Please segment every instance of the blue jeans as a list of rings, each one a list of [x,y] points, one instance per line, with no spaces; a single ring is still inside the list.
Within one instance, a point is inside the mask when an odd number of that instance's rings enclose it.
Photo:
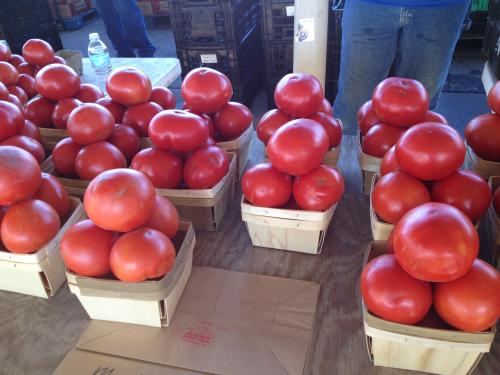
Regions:
[[[431,109],[436,107],[440,93],[444,85],[454,49],[460,35],[464,19],[470,2],[464,0],[460,5],[445,8],[437,7],[420,7],[408,8],[397,6],[376,5],[356,0],[351,0],[346,2],[342,23],[342,38],[340,72],[338,90],[334,105],[334,115],[342,120],[345,134],[355,134],[357,127],[356,112],[363,103],[370,99],[374,88],[381,81],[387,77],[392,65],[393,75],[416,79],[426,87],[431,98]]]
[[[137,57],[133,49],[137,49],[137,54],[141,57],[153,57],[155,52],[155,48],[150,41],[147,34],[143,17],[137,4],[136,0],[94,0],[97,9],[104,22],[108,36],[112,43],[118,57]]]

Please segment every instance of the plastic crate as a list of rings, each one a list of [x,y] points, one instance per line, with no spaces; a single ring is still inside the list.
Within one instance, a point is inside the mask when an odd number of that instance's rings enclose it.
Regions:
[[[277,83],[283,76],[293,71],[293,41],[287,42],[265,42],[263,46],[266,78],[265,80],[268,106],[271,108],[274,107],[274,90]]]
[[[489,4],[488,15],[488,20],[491,21],[499,21],[500,19],[500,0],[490,0]]]
[[[483,49],[487,50],[487,57],[493,71],[496,77],[498,77],[500,73],[500,55],[499,57],[500,49],[500,21],[496,21],[494,22],[488,22],[487,30],[486,32],[487,36],[485,38],[484,43],[488,43],[487,45],[483,45]]]
[[[261,0],[262,30],[263,38],[265,42],[278,41],[288,41],[293,42],[294,32],[294,14],[291,10],[294,6],[294,1],[281,2],[277,3],[267,3]]]
[[[200,7],[213,6],[226,5],[234,7],[239,5],[243,0],[170,0],[170,10],[186,8]]]
[[[325,86],[325,96],[332,105],[333,105],[336,96],[338,92],[338,81],[326,81]]]
[[[82,28],[97,17],[97,12],[94,8],[89,10],[75,16],[67,18],[61,18],[60,20],[65,30],[77,30]]]

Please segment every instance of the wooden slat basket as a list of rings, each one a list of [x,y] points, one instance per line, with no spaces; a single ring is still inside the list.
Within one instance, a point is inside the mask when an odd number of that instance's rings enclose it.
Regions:
[[[493,263],[497,268],[500,272],[500,216],[496,212],[492,204],[491,204],[487,214],[488,219],[487,222],[487,231],[489,245],[491,249],[491,254]],[[489,177],[489,184],[491,188],[493,193],[500,185],[500,175],[498,175]]]
[[[237,138],[235,140],[222,142],[217,142],[217,146],[229,152],[235,153],[237,157],[237,169],[236,167],[237,178],[236,182],[240,180],[243,173],[248,163],[252,146],[254,136],[253,125],[252,123],[246,131]]]
[[[372,181],[374,174],[380,172],[380,165],[383,158],[374,157],[363,152],[362,149],[361,135],[358,131],[358,157],[359,165],[361,170],[363,186],[363,193],[366,195],[370,195],[371,191]]]
[[[39,130],[42,137],[42,144],[45,150],[52,151],[58,142],[65,138],[69,137],[68,133],[66,129],[46,128],[41,128],[40,126]]]
[[[386,241],[389,237],[394,227],[394,224],[387,223],[380,220],[375,212],[372,202],[372,195],[373,189],[376,183],[380,178],[380,173],[374,173],[372,179],[370,190],[370,218],[372,234],[374,241]]]
[[[486,160],[481,158],[474,152],[470,146],[467,146],[467,151],[465,164],[468,169],[473,171],[481,175],[484,179],[488,180],[491,176],[500,175],[500,162],[495,162]]]

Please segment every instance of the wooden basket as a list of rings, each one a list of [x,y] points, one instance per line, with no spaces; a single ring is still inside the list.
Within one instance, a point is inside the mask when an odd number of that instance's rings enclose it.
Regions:
[[[386,241],[389,237],[394,227],[394,224],[387,223],[380,220],[374,210],[372,202],[372,195],[373,189],[376,183],[380,177],[380,173],[375,173],[372,178],[372,182],[370,188],[370,218],[372,234],[374,241]]]
[[[65,267],[59,249],[61,240],[66,231],[74,224],[81,220],[84,214],[83,207],[79,199],[70,196],[70,203],[71,213],[68,217],[55,237],[41,249],[34,253],[30,254],[17,254],[9,252],[0,243],[0,290],[8,291],[45,298],[54,296],[65,280]]]
[[[191,273],[193,252],[195,244],[195,234],[191,222],[181,220],[178,233],[173,241],[177,250],[177,256],[173,269],[160,280],[131,283],[123,282],[118,280],[90,278],[77,275],[66,269],[66,274],[70,291],[76,295],[91,319],[103,320],[159,327],[169,325],[172,319],[181,296]]]
[[[497,268],[500,272],[500,216],[496,212],[492,204],[491,204],[487,214],[488,219],[487,222],[487,228],[488,242],[491,247],[491,250],[493,263]],[[491,176],[489,179],[489,185],[493,193],[500,185],[500,175],[495,176]]]
[[[234,140],[230,141],[221,142],[217,142],[217,146],[229,152],[235,153],[237,157],[237,167],[236,172],[238,177],[236,181],[240,180],[243,173],[249,160],[250,153],[253,140],[253,122],[244,133]]]
[[[395,323],[377,317],[369,312],[362,302],[365,335],[366,335],[368,353],[375,366],[380,366],[447,375],[461,375],[470,374],[481,360],[483,353],[489,352],[495,333],[495,326],[486,332],[470,333],[461,331],[431,328]],[[386,242],[371,242],[368,246],[364,261],[364,266],[372,259],[387,252]]]
[[[474,152],[470,146],[467,146],[467,152],[465,166],[466,164],[467,169],[471,170],[477,173],[487,180],[492,176],[500,175],[500,162],[495,162],[482,159]]]
[[[365,195],[370,195],[371,191],[372,181],[374,174],[380,172],[380,165],[383,158],[374,157],[363,152],[362,149],[361,135],[358,130],[357,138],[358,136],[358,159],[362,175],[363,187],[363,191]]]
[[[65,59],[68,66],[69,66],[75,70],[75,71],[78,75],[82,75],[83,73],[83,56],[81,52],[79,51],[65,50],[61,50],[56,52],[56,55],[61,57]]]
[[[66,129],[48,128],[43,128],[41,127],[39,128],[42,139],[42,144],[46,151],[47,150],[52,151],[58,142],[65,138],[69,137],[68,133]]]

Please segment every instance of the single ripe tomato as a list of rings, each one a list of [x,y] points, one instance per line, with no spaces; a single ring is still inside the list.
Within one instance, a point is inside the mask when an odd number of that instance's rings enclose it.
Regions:
[[[395,171],[382,176],[375,185],[372,193],[371,200],[374,210],[379,217],[385,222],[395,224],[411,209],[420,205],[431,201],[431,197],[429,192],[425,185],[419,180],[402,171]]]
[[[274,94],[274,99],[277,107],[290,115],[294,117],[301,118],[308,117],[314,113],[318,112],[324,98],[324,93],[320,81],[314,76],[307,73],[292,73],[286,75],[280,80],[276,86]]]
[[[295,201],[300,208],[304,210],[317,211],[324,211],[339,201],[344,191],[344,180],[342,176],[336,169],[328,167],[321,164],[318,168],[304,175],[295,178],[293,184],[293,196]]]
[[[372,97],[372,103],[376,113],[383,121],[396,126],[407,127],[421,122],[429,107],[430,98],[424,86],[419,82],[412,79],[397,77],[390,77],[378,84],[374,90]]]
[[[329,148],[333,148],[338,146],[341,142],[343,130],[342,132],[342,126],[340,120],[336,119],[331,116],[321,112],[317,112],[308,118],[317,122],[323,126],[328,135],[329,139]]]
[[[495,209],[496,213],[496,214],[500,216],[500,187],[498,187],[495,191],[493,198],[493,205]]]
[[[113,127],[112,134],[108,140],[108,142],[112,144],[120,150],[126,158],[130,162],[134,156],[139,152],[141,146],[139,137],[134,129],[125,125],[118,124]]]
[[[191,155],[186,161],[183,172],[183,180],[190,189],[208,189],[213,187],[228,173],[229,167],[229,156],[225,151],[216,146],[210,146],[198,150]]]
[[[98,277],[103,276],[111,272],[110,263],[110,255],[112,247],[118,237],[114,232],[108,231],[98,227],[92,221],[87,219],[74,224],[64,235],[61,241],[60,251],[64,262],[67,268],[78,275],[90,277]]]
[[[23,45],[22,50],[22,55],[28,64],[35,65],[44,66],[50,64],[54,61],[55,55],[54,51],[50,44],[40,39],[30,39]]]
[[[5,247],[10,251],[16,253],[24,254],[36,252],[51,240],[58,232],[60,228],[60,221],[59,216],[53,207],[43,201],[36,199],[31,199],[10,206],[3,219],[1,225],[1,239]]]
[[[20,87],[18,86],[9,86],[8,89],[9,93],[17,97],[23,105],[28,101],[28,96],[24,90]]]
[[[391,172],[398,171],[401,169],[397,161],[396,155],[395,152],[395,146],[392,146],[384,155],[381,162],[380,168],[380,172],[382,176],[383,176]]]
[[[74,141],[82,145],[87,145],[95,142],[104,141],[111,136],[115,123],[113,115],[105,108],[95,103],[84,103],[73,110],[70,114],[67,120],[67,129],[70,136]]]
[[[25,135],[34,139],[41,143],[42,143],[42,139],[40,131],[38,127],[30,121],[29,120],[25,120],[21,126],[17,126],[17,135]]]
[[[127,232],[143,225],[148,221],[152,214],[154,208],[156,193],[153,185],[145,175],[132,169],[114,169],[102,173],[92,180],[85,192],[83,201],[85,210],[88,216],[95,224],[104,229],[121,232]]]
[[[404,133],[405,129],[384,123],[380,123],[371,127],[362,140],[362,151],[367,154],[381,159],[389,149],[395,145],[399,139]]]
[[[163,110],[172,109],[176,109],[176,98],[172,91],[165,87],[161,86],[156,86],[152,88],[152,92],[150,97],[150,101],[155,103],[161,106]]]
[[[500,85],[498,80],[491,88],[488,93],[487,96],[487,101],[490,108],[496,113],[500,113]]]
[[[122,123],[134,129],[140,137],[147,137],[149,125],[151,121],[154,116],[162,111],[162,107],[156,103],[152,102],[146,102],[148,103],[139,104],[128,108],[124,113]]]
[[[12,57],[12,55],[9,46],[5,45],[7,44],[0,43],[0,61],[10,61]]]
[[[0,146],[13,146],[21,148],[29,152],[37,161],[40,165],[45,159],[45,151],[42,145],[36,140],[27,136],[23,135],[16,135],[0,143]]]
[[[477,232],[469,218],[459,210],[447,204],[431,202],[419,206],[407,212],[394,228],[394,247],[396,258],[405,271],[417,279],[433,282],[446,282],[454,280],[464,275],[470,268],[479,251],[479,238]]]
[[[176,208],[166,197],[156,196],[156,200],[152,215],[151,215],[150,219],[146,222],[145,227],[155,229],[161,232],[171,239],[173,239],[177,233],[179,228],[179,216]]]
[[[9,99],[8,97],[7,101],[13,104],[22,112],[24,111],[23,105],[19,98],[16,96],[15,95],[9,94]]]
[[[66,98],[58,101],[58,102],[54,108],[52,115],[52,121],[55,127],[61,129],[67,129],[67,121],[71,112],[83,103],[79,100],[74,98]]]
[[[112,114],[115,120],[115,123],[119,124],[122,123],[123,116],[126,110],[126,107],[113,101],[111,98],[106,97],[99,99],[95,102],[109,110]]]
[[[199,113],[214,113],[220,110],[223,106],[227,104],[233,95],[233,91],[231,82],[227,76],[220,72],[206,67],[201,67],[190,71],[185,77],[181,86],[181,94],[185,101],[187,107]]]
[[[267,144],[267,153],[273,167],[282,172],[297,176],[305,174],[317,168],[321,163],[329,147],[329,140],[328,135],[322,126],[318,123],[312,120],[306,119],[296,119],[279,128],[269,140]]]
[[[151,181],[156,188],[165,189],[173,189],[179,186],[182,180],[183,163],[180,157],[170,152],[156,148],[148,148],[142,150],[136,154],[131,163],[131,168],[139,171],[145,174]]]
[[[268,140],[279,128],[293,119],[293,118],[284,112],[278,109],[274,109],[265,113],[262,117],[256,128],[257,136],[263,143],[267,145]]]
[[[238,137],[246,131],[253,121],[253,116],[250,110],[243,104],[235,102],[228,102],[225,106],[220,109],[213,117],[216,132],[224,139],[227,140],[233,139]]]
[[[75,159],[79,152],[83,147],[75,142],[70,138],[64,138],[56,144],[52,152],[52,160],[54,164],[55,170],[60,174],[65,177],[75,177],[77,176],[74,165],[75,165]]]
[[[7,86],[16,85],[17,82],[19,77],[19,74],[16,68],[7,62],[3,61],[0,61],[0,82],[4,83]]]
[[[374,314],[386,320],[404,324],[415,324],[424,318],[431,307],[432,303],[432,289],[430,283],[415,279],[404,271],[398,263],[394,255],[390,254],[386,254],[375,258],[368,263],[363,270],[361,277],[361,294],[368,310]]]
[[[75,98],[79,100],[84,103],[96,103],[99,99],[104,98],[104,95],[101,89],[95,85],[86,83],[82,84],[81,84],[79,89],[77,93],[75,94]]]
[[[10,64],[16,67],[20,65],[21,63],[25,63],[26,62],[22,56],[17,54],[11,54],[11,56],[9,60],[8,61]],[[8,47],[4,45],[4,47]],[[0,49],[2,48],[1,46]],[[1,56],[1,52],[0,54]],[[1,57],[0,59],[1,61]],[[6,61],[5,59],[4,61]]]
[[[424,123],[412,127],[401,136],[396,145],[395,151],[398,162],[402,170],[421,180],[430,181],[443,179],[459,168],[464,162],[466,151],[464,141],[456,130],[449,126],[437,123]]]
[[[17,128],[24,124],[24,118],[22,112],[14,105],[8,102],[4,101],[0,101],[0,142],[1,142],[17,134]]]
[[[42,68],[37,74],[35,78],[35,88],[45,98],[56,101],[61,99],[73,97],[80,89],[80,79],[77,73],[69,66],[61,64],[51,64]]]
[[[429,122],[433,122],[440,123],[448,125],[448,122],[445,117],[438,113],[430,110],[428,110],[421,121],[422,123]]]
[[[472,119],[465,128],[464,133],[468,144],[479,157],[489,161],[500,162],[500,119],[497,115],[489,113],[491,114],[486,114],[480,115]]]
[[[27,63],[20,63],[16,68],[16,69],[20,75],[23,75],[24,74],[32,77],[33,79],[35,75],[35,66],[33,66]]]
[[[80,178],[84,180],[91,180],[101,173],[108,170],[119,168],[127,168],[127,163],[125,157],[118,148],[108,142],[103,141],[90,144],[82,148],[78,153],[75,159],[75,171]]]
[[[0,82],[0,100],[3,101],[7,100],[9,96],[10,93],[7,87],[4,83]]]
[[[205,114],[200,114],[202,115],[198,115],[205,121],[206,126],[209,128],[209,137],[213,138],[216,136],[215,131],[215,127],[214,122],[211,117]]]
[[[39,127],[49,128],[53,127],[52,118],[52,114],[55,107],[55,103],[43,97],[35,97],[26,104],[24,108],[25,114],[25,118],[29,120]]]
[[[245,197],[252,205],[264,207],[280,207],[285,205],[290,199],[292,191],[292,179],[290,175],[280,172],[273,168],[270,163],[260,163],[251,167],[244,172],[241,183],[243,193]]]
[[[333,117],[333,110],[332,106],[328,100],[329,99],[323,98],[323,100],[318,110],[318,112],[326,113],[327,114]]]
[[[46,173],[41,173],[41,183],[37,191],[32,198],[41,200],[49,204],[56,210],[59,215],[61,220],[64,220],[67,216],[69,212],[70,208],[70,203],[68,194],[65,188],[59,181],[56,177]]]
[[[54,57],[54,61],[51,63],[56,63],[60,64],[67,65],[67,62],[63,57],[55,55],[57,56]]]
[[[113,71],[108,77],[106,83],[106,91],[113,101],[126,106],[131,106],[148,102],[151,95],[152,89],[151,81],[148,76],[138,69],[131,67],[124,67]]]
[[[35,79],[31,76],[26,74],[20,74],[18,80],[17,85],[24,90],[28,97],[29,98],[31,98],[37,94],[35,83]]]

